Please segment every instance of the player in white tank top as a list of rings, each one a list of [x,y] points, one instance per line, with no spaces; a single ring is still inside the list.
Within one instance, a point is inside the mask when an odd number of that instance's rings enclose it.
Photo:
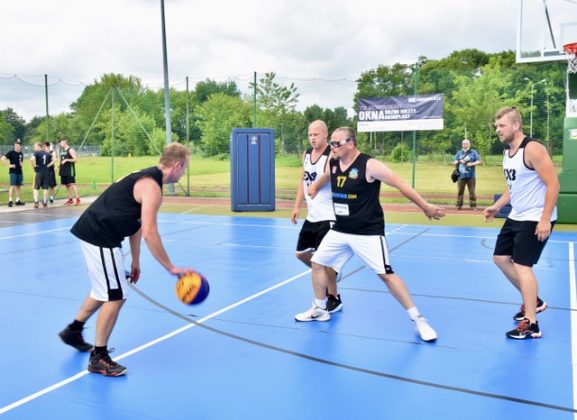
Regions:
[[[542,337],[536,315],[547,308],[547,304],[538,296],[538,285],[532,266],[537,263],[551,232],[557,216],[556,205],[560,187],[555,168],[546,148],[538,142],[528,138],[523,134],[521,115],[515,107],[506,107],[498,111],[495,116],[495,127],[500,141],[509,147],[504,153],[503,167],[507,188],[499,199],[491,206],[484,210],[485,221],[491,221],[503,206],[510,202],[513,209],[498,235],[493,256],[493,261],[517,290],[521,292],[523,303],[519,312],[512,317],[519,322],[517,328],[507,332],[505,336],[515,339],[526,339]]]
[[[321,156],[314,163],[312,160],[312,149],[308,149],[305,154],[304,163],[304,170],[303,185],[304,195],[306,200],[308,212],[306,219],[313,223],[327,220],[334,221],[335,217],[332,200],[331,186],[329,182],[325,183],[319,190],[313,199],[307,192],[308,186],[324,173],[330,154],[330,149],[327,144],[327,147]]]
[[[299,233],[296,250],[296,257],[307,266],[311,268],[311,258],[335,220],[330,182],[323,183],[319,193],[313,198],[307,191],[309,186],[321,177],[327,166],[331,151],[328,145],[328,128],[322,120],[316,120],[308,126],[308,136],[311,148],[307,149],[303,155],[303,168],[302,177],[299,183],[294,206],[290,220],[295,225],[298,221],[303,201],[306,201],[308,213]],[[326,268],[328,282],[327,293],[327,309],[332,313],[342,309],[342,302],[337,291],[337,273],[331,268]]]
[[[525,160],[525,149],[528,143],[535,140],[526,137],[514,154],[510,156],[510,150],[505,150],[503,160],[503,170],[508,186],[512,210],[509,216],[510,219],[520,221],[539,221],[543,213],[547,188],[535,169],[527,167]],[[557,220],[557,210],[555,206],[550,217],[551,222]]]

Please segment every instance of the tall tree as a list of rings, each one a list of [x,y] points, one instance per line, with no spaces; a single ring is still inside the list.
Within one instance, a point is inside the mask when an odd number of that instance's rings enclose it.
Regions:
[[[7,122],[5,121],[4,117],[0,112],[0,140],[1,138],[3,144],[6,145],[12,143],[16,137],[14,135],[14,130],[12,126]]]
[[[231,130],[235,128],[249,127],[251,119],[251,106],[237,97],[232,97],[219,92],[210,96],[208,100],[196,107],[194,111],[198,118],[197,124],[202,133],[201,143],[205,154],[211,156],[225,153],[229,153],[229,141]]]
[[[127,77],[119,74],[105,74],[99,80],[85,88],[78,100],[71,104],[71,108],[75,115],[76,123],[83,134],[87,133],[91,125],[97,120],[99,110],[103,112],[111,108],[111,95],[115,94],[115,104],[118,105],[120,110],[125,110],[127,107],[126,103],[131,104],[135,103],[137,98],[145,91],[139,78],[132,76]],[[97,131],[90,132],[89,142],[93,144],[98,144],[102,143],[105,137]]]
[[[280,84],[275,80],[276,76],[275,72],[265,73],[265,76],[259,79],[257,86],[257,103],[261,109],[273,112],[280,115],[295,111],[300,95],[293,81],[288,87]],[[254,90],[254,83],[250,81],[249,87]]]
[[[218,93],[222,93],[228,96],[236,97],[240,97],[240,92],[236,83],[232,81],[219,82],[208,79],[204,80],[206,81],[201,81],[196,84],[194,91],[194,95],[197,103],[200,104],[204,103],[212,94]]]
[[[301,122],[294,116],[300,95],[293,81],[289,86],[280,85],[275,79],[277,75],[273,72],[268,72],[259,81],[256,88],[257,104],[261,111],[265,116],[264,121],[267,121],[269,126],[275,129],[277,150],[283,153],[289,149],[293,149],[300,142],[300,138],[295,137],[297,132],[300,132],[300,128]],[[250,82],[249,87],[254,90],[254,83]],[[259,118],[257,120],[262,123],[263,119]]]
[[[447,105],[455,120],[454,129],[466,131],[469,138],[473,139],[479,150],[488,154],[492,144],[495,140],[493,123],[496,110],[506,105],[517,105],[522,102],[524,93],[511,91],[511,73],[503,71],[499,64],[488,64],[481,69],[480,74],[476,77],[457,76],[456,81],[457,88],[452,95],[452,101]]]
[[[7,108],[0,111],[0,115],[4,122],[11,126],[13,133],[12,132],[13,138],[8,140],[14,140],[15,138],[19,138],[24,141],[25,133],[25,120],[16,112],[11,108]]]

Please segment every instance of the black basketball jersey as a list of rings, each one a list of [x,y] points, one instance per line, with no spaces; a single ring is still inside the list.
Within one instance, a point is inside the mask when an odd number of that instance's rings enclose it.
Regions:
[[[14,150],[10,150],[4,155],[9,161],[11,165],[15,165],[15,167],[13,168],[9,168],[9,173],[20,174],[22,174],[22,164],[24,157],[22,151],[18,152]]]
[[[137,232],[141,226],[141,204],[134,199],[133,189],[136,182],[144,177],[152,177],[162,189],[162,171],[157,167],[151,167],[133,173],[115,182],[91,204],[72,227],[71,232],[80,239],[94,245],[106,248],[120,247],[123,240]]]
[[[60,164],[59,173],[60,176],[65,176],[74,177],[76,176],[75,167],[75,163],[73,162],[65,162],[67,163],[62,163]],[[61,162],[66,159],[72,159],[72,155],[70,153],[70,147],[67,149],[62,151],[61,155],[60,156],[60,162]]]
[[[49,171],[47,166],[51,161],[51,155],[44,151],[36,151],[34,152],[35,164],[34,171],[37,173],[43,172],[42,173]]]
[[[336,220],[333,229],[339,232],[362,235],[384,235],[384,215],[379,199],[381,181],[366,182],[366,165],[371,156],[361,153],[345,171],[341,171],[339,160],[330,159],[330,167],[332,194]]]

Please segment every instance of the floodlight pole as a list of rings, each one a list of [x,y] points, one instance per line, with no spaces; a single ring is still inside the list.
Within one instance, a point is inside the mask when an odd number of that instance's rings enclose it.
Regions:
[[[189,78],[190,77],[186,76],[186,130],[186,139],[189,150],[190,150],[190,138],[189,115]],[[190,197],[190,165],[187,165],[187,191],[186,195]]]
[[[533,138],[533,107],[534,95],[535,91],[534,89],[535,85],[542,83],[546,83],[547,79],[543,79],[537,82],[534,82],[530,79],[526,77],[523,79],[527,81],[530,83],[531,87],[530,111],[530,137]]]
[[[550,107],[549,96],[547,86],[545,88],[547,108],[547,116],[546,137],[547,147],[549,154],[550,152],[551,155],[552,151],[550,136]]]
[[[253,127],[254,129],[257,125],[256,121],[257,105],[257,73],[255,70],[253,77]]]
[[[161,6],[161,19],[162,35],[163,57],[164,85],[165,114],[166,136],[166,145],[170,144],[172,141],[170,109],[170,97],[168,73],[167,54],[166,32],[165,23],[165,19],[164,0],[160,0]],[[174,184],[170,183],[168,186],[169,192],[171,195],[175,195]]]
[[[49,110],[48,93],[47,74],[44,75],[45,93],[45,99],[46,119],[46,141],[50,141],[49,124]]]
[[[416,142],[417,133],[415,129],[413,132],[413,142],[412,146],[413,152],[413,156],[412,179],[412,187],[415,188],[416,180],[415,182],[416,172],[416,161],[417,157]],[[423,64],[421,59],[419,58],[414,66],[413,83],[414,81],[414,94],[416,97],[418,90],[419,74],[420,66]]]

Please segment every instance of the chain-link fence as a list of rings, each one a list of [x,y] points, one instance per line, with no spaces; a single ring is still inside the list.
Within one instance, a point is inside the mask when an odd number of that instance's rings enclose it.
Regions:
[[[354,103],[358,97],[403,96],[418,94],[443,93],[445,102],[444,130],[434,131],[378,133],[359,133],[360,148],[369,153],[395,161],[412,161],[414,143],[418,160],[449,161],[460,147],[463,138],[471,138],[472,145],[485,156],[500,156],[502,148],[494,133],[493,114],[503,105],[515,105],[522,111],[525,133],[543,141],[554,156],[562,153],[562,130],[565,113],[565,63],[546,63],[517,65],[504,59],[502,63],[494,63],[474,70],[459,68],[460,63],[442,66],[435,62],[428,62],[417,69],[411,65],[382,66],[364,73],[356,80],[294,79],[282,77],[267,80],[278,88],[276,99],[274,89],[254,95],[250,88],[251,77],[231,78],[221,81],[204,80],[190,83],[175,82],[170,93],[172,139],[189,143],[193,152],[209,155],[227,155],[229,151],[229,135],[232,128],[256,126],[275,128],[277,153],[299,154],[308,146],[307,129],[309,122],[318,118],[325,120],[330,130],[343,125],[355,125]],[[158,155],[166,141],[163,89],[146,87],[136,76],[105,75],[92,83],[67,82],[56,77],[10,75],[0,74],[0,111],[4,121],[0,120],[0,146],[10,148],[14,138],[21,138],[26,150],[36,141],[56,140],[67,136],[80,154],[118,156]],[[285,86],[291,86],[295,107],[283,104],[283,94],[289,95]],[[332,96],[332,107],[322,106],[322,98]],[[270,95],[268,103],[263,100],[264,95]]]

